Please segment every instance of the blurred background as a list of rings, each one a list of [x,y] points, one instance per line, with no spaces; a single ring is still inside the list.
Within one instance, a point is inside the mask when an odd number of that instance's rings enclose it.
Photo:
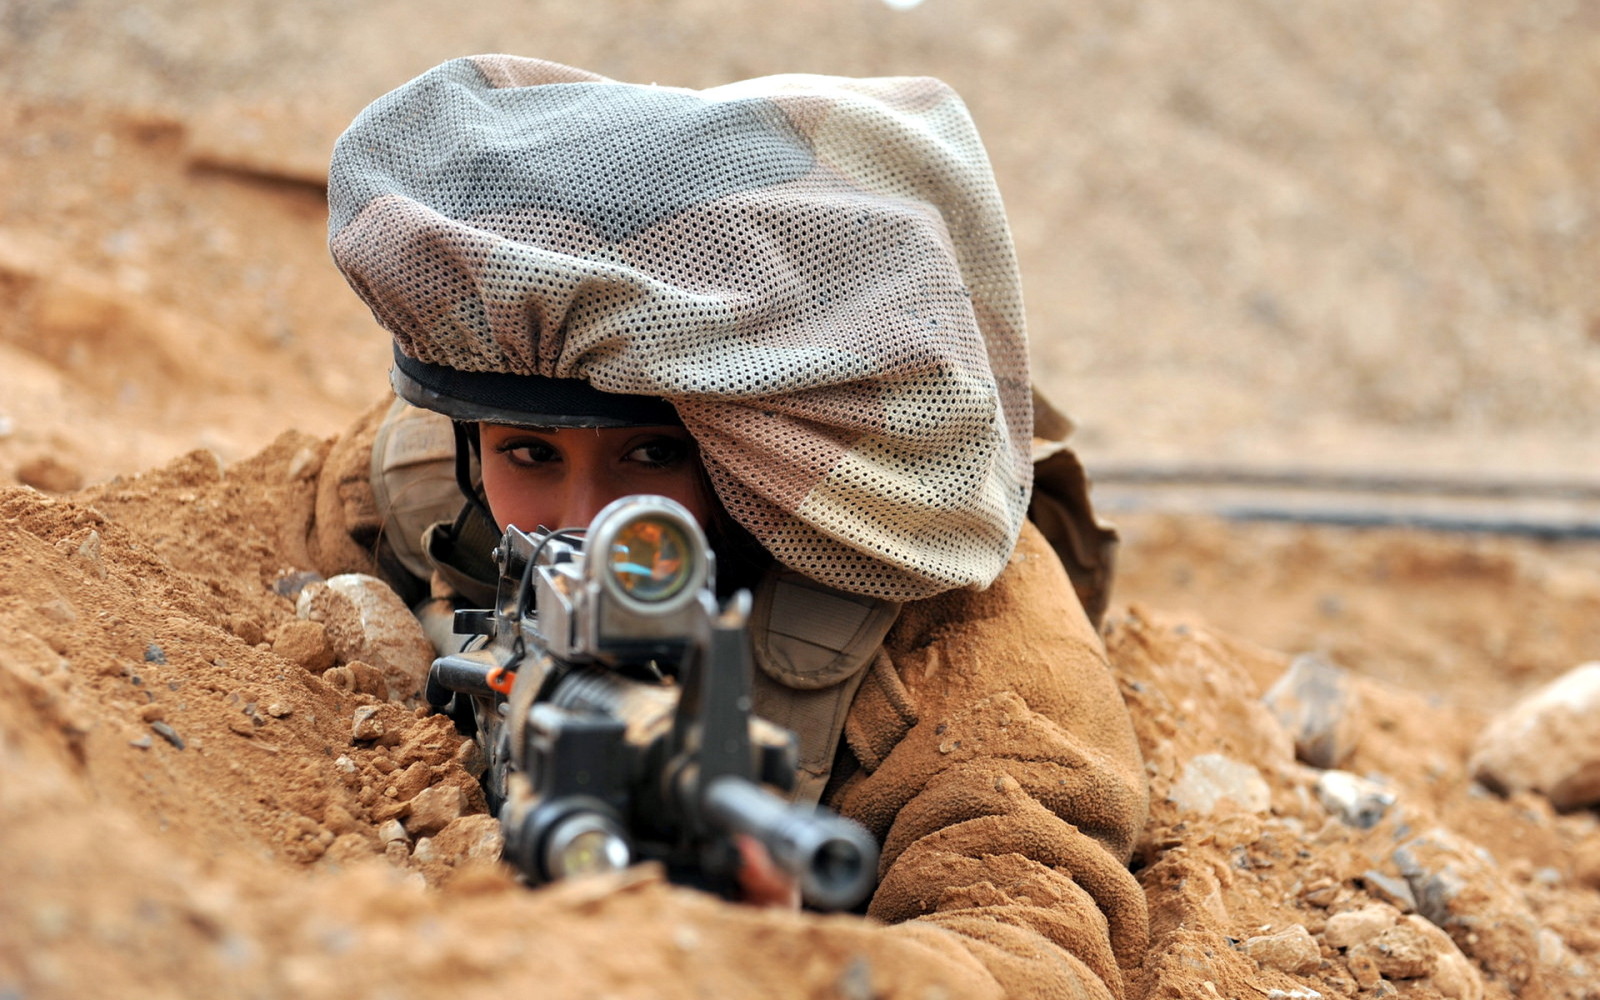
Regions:
[[[2,0],[0,13],[0,480],[58,489],[144,468],[195,446],[241,459],[288,427],[328,435],[386,390],[387,340],[332,267],[325,252],[322,180],[332,140],[367,101],[444,59],[487,50],[541,56],[624,80],[699,87],[772,72],[939,75],[963,93],[984,136],[1008,206],[1024,278],[1037,380],[1080,425],[1075,441],[1092,469],[1208,463],[1232,467],[1486,475],[1531,481],[1600,477],[1600,229],[1600,2],[1585,0],[1415,0],[1408,2],[928,0],[910,7],[878,0],[549,0],[450,6],[409,0],[218,0]]]

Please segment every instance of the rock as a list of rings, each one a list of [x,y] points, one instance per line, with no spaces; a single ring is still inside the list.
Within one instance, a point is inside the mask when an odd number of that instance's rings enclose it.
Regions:
[[[106,579],[106,559],[99,532],[92,528],[84,533],[75,533],[56,543],[56,547],[66,546],[70,556],[100,579]]]
[[[1219,754],[1199,754],[1188,761],[1179,779],[1172,786],[1168,798],[1182,809],[1203,815],[1211,815],[1223,800],[1231,801],[1237,808],[1252,812],[1267,812],[1270,808],[1270,789],[1257,769]]]
[[[361,574],[343,574],[321,582],[309,583],[299,594],[296,613],[303,619],[323,623],[338,662],[359,661],[380,669],[388,686],[387,696],[394,701],[416,695],[435,656],[433,646],[399,595],[377,578]]]
[[[1586,662],[1531,693],[1491,721],[1477,741],[1469,766],[1476,779],[1504,795],[1529,790],[1545,794],[1557,809],[1570,810],[1600,803],[1600,662]]]
[[[1244,941],[1242,946],[1245,953],[1262,966],[1293,974],[1305,972],[1317,967],[1321,960],[1321,953],[1315,940],[1303,925],[1296,924],[1273,934],[1253,937]]]
[[[1323,934],[1324,940],[1335,948],[1346,949],[1369,940],[1396,924],[1401,918],[1401,913],[1393,907],[1382,903],[1374,903],[1356,910],[1342,912],[1329,917]]]
[[[335,655],[324,625],[315,621],[296,619],[280,624],[272,645],[272,652],[295,663],[309,672],[321,674],[335,665]]]
[[[1427,977],[1430,984],[1443,995],[1454,1000],[1482,1000],[1485,990],[1481,974],[1461,952],[1451,937],[1433,923],[1418,915],[1411,915],[1403,918],[1403,924],[1428,941],[1435,953],[1434,963]]]
[[[186,744],[183,738],[168,724],[162,721],[150,722],[150,728],[178,750],[185,749]]]
[[[1402,912],[1408,913],[1415,912],[1418,908],[1417,900],[1411,884],[1404,879],[1394,877],[1376,870],[1368,870],[1362,874],[1361,879],[1370,894],[1380,901],[1393,906]]]
[[[352,724],[352,741],[368,741],[378,739],[384,735],[385,729],[382,720],[378,717],[380,710],[378,706],[367,705],[357,707],[353,713]]]
[[[380,842],[386,845],[393,842],[401,842],[410,845],[411,839],[402,823],[397,819],[391,819],[380,824],[377,831]]]
[[[1332,770],[1319,775],[1315,787],[1317,798],[1324,808],[1347,825],[1361,829],[1370,829],[1378,823],[1395,803],[1396,797],[1381,784],[1344,771]]]
[[[504,845],[503,831],[498,820],[487,814],[462,815],[451,822],[430,840],[435,858],[454,866],[472,863],[490,863],[500,859]]]
[[[1481,972],[1458,950],[1440,954],[1429,980],[1432,986],[1443,996],[1452,1000],[1484,1000],[1485,988]]]
[[[467,807],[466,793],[458,786],[453,784],[441,784],[422,790],[410,801],[410,814],[405,823],[408,833],[417,837],[434,835],[438,833],[463,814]]]
[[[1372,956],[1363,950],[1357,949],[1351,951],[1346,957],[1346,967],[1361,990],[1372,990],[1382,981],[1382,977]]]
[[[292,481],[306,481],[315,478],[322,469],[324,457],[319,448],[306,447],[299,450],[292,458],[286,470],[287,478]]]
[[[1293,738],[1297,758],[1318,768],[1336,768],[1353,752],[1357,740],[1359,716],[1357,696],[1348,672],[1315,654],[1304,654],[1294,659],[1287,670],[1263,697],[1262,701]]]
[[[387,697],[389,693],[389,685],[383,673],[376,668],[357,660],[340,666],[331,667],[322,673],[323,680],[333,687],[347,694],[366,694],[378,697]]]
[[[1308,884],[1301,894],[1301,899],[1310,905],[1327,908],[1337,901],[1342,892],[1342,886],[1337,882],[1325,877]]]
[[[409,801],[428,786],[433,777],[432,772],[428,765],[421,761],[416,761],[404,770],[393,776],[392,780],[396,793],[395,797],[401,801]]]
[[[457,765],[470,776],[480,780],[487,769],[487,759],[482,748],[475,739],[467,739],[460,743],[455,752],[453,758]]]
[[[1438,952],[1433,941],[1410,924],[1402,923],[1393,926],[1370,939],[1350,948],[1352,954],[1359,953],[1369,956],[1381,975],[1390,979],[1400,980],[1426,978],[1434,969]]]

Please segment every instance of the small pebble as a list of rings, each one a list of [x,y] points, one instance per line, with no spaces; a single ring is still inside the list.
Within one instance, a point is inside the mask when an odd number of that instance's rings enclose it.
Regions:
[[[1362,950],[1356,950],[1346,956],[1346,967],[1359,988],[1363,990],[1372,990],[1382,982],[1382,976],[1373,957]]]
[[[186,743],[170,725],[162,721],[151,722],[151,729],[180,751],[185,749]]]
[[[144,652],[144,659],[146,662],[163,665],[169,663],[164,650],[158,644],[150,643]]]
[[[454,755],[454,760],[467,774],[476,779],[481,779],[487,768],[487,759],[479,743],[474,738],[462,742],[458,747]]]
[[[375,740],[384,735],[385,728],[382,722],[378,717],[379,706],[359,706],[353,714],[352,725],[352,740],[357,741],[366,741]]]
[[[390,819],[381,824],[377,831],[380,842],[386,844],[397,841],[410,844],[410,837],[402,823],[397,819]]]
[[[1264,813],[1271,807],[1271,790],[1256,768],[1219,754],[1200,754],[1188,760],[1178,781],[1171,788],[1167,798],[1182,809],[1202,815],[1211,815],[1224,800],[1232,802],[1235,807],[1251,812]]]
[[[321,468],[323,457],[317,450],[310,448],[302,448],[292,457],[287,470],[288,477],[292,480],[308,479],[314,476]]]
[[[1362,874],[1361,879],[1371,895],[1405,913],[1415,912],[1418,908],[1416,896],[1411,884],[1407,879],[1397,878],[1376,870],[1368,870]]]
[[[1328,811],[1347,825],[1360,829],[1370,829],[1382,820],[1396,801],[1396,796],[1380,784],[1345,771],[1331,770],[1323,773],[1318,777],[1315,789],[1318,800]]]
[[[1294,739],[1297,757],[1305,763],[1321,768],[1337,767],[1353,752],[1359,732],[1356,696],[1349,676],[1343,669],[1315,654],[1305,654],[1295,658],[1286,672],[1263,697],[1263,702]]]
[[[425,789],[417,794],[410,802],[410,815],[406,822],[407,831],[416,836],[424,836],[436,834],[462,815],[467,805],[466,795],[461,788],[452,784],[441,784]]]
[[[1246,954],[1263,966],[1294,974],[1302,973],[1316,967],[1321,962],[1321,952],[1315,940],[1304,926],[1296,924],[1276,933],[1253,937],[1244,941],[1242,947]]]

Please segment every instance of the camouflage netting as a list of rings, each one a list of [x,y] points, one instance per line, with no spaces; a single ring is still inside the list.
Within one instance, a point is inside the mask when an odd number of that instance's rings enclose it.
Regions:
[[[336,145],[330,173],[330,245],[338,266],[395,338],[399,358],[454,370],[583,379],[603,391],[665,397],[701,446],[709,476],[725,508],[781,562],[826,584],[871,596],[903,601],[993,581],[1008,559],[1028,503],[1031,413],[1022,304],[1009,231],[984,149],[960,98],[935,79],[774,76],[701,91],[623,84],[561,65],[507,56],[480,56],[447,62],[374,102]]]

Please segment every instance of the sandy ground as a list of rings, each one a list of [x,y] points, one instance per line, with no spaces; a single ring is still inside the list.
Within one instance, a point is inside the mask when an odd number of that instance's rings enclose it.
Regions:
[[[809,0],[782,9],[701,0],[530,4],[449,12],[422,3],[129,5],[87,0],[0,5],[0,828],[0,997],[461,995],[919,997],[948,995],[915,960],[875,950],[855,921],[753,912],[638,877],[529,894],[484,860],[494,835],[475,798],[471,759],[446,726],[325,669],[337,654],[308,642],[279,581],[319,562],[301,527],[331,437],[382,394],[388,342],[326,260],[321,175],[333,136],[368,99],[443,58],[480,50],[538,54],[628,79],[701,86],[762,72],[935,73],[964,92],[990,144],[1023,263],[1038,378],[1081,422],[1078,440],[1091,466],[1189,463],[1595,481],[1600,464],[1600,301],[1594,185],[1600,10],[1577,2],[1299,5],[1223,0],[1171,6],[931,0],[907,12],[870,0]],[[1519,695],[1600,654],[1600,544],[1507,537],[1237,524],[1143,510],[1118,516],[1127,542],[1106,640],[1145,749],[1156,806],[1135,862],[1152,904],[1152,949],[1129,975],[1129,997],[1477,996],[1584,997],[1600,986],[1600,826],[1592,809],[1560,814],[1533,794],[1503,799],[1472,783],[1466,761],[1482,725]],[[1261,696],[1302,652],[1345,667],[1357,692],[1345,770],[1384,781],[1397,802],[1371,830],[1333,820]],[[460,788],[469,814],[415,843],[385,843],[385,823]],[[1193,799],[1194,766],[1214,754],[1251,766],[1256,776],[1218,804]],[[1350,914],[1380,903],[1397,928],[1387,951],[1345,943]],[[355,741],[352,720],[376,712],[383,735]],[[1455,888],[1408,901],[1396,884]],[[1447,940],[1399,919],[1416,910]]]

